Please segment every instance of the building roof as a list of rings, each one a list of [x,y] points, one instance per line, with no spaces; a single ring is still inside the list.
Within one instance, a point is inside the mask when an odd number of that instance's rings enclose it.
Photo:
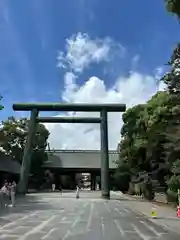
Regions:
[[[99,150],[58,150],[54,151],[48,151],[48,160],[45,164],[44,166],[48,168],[54,168],[75,169],[100,169],[101,167],[101,154]],[[109,168],[112,169],[116,169],[117,167],[116,163],[114,162],[118,160],[118,153],[115,151],[109,151]]]
[[[10,173],[19,174],[20,172],[21,166],[18,162],[13,160],[11,157],[12,156],[5,155],[4,153],[0,152],[0,171],[2,172],[6,172]]]

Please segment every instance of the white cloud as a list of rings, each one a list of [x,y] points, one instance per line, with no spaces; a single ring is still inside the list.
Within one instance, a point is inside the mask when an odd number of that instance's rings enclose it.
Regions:
[[[77,79],[76,75],[71,72],[67,72],[64,77],[64,83],[65,89],[62,95],[62,99],[67,102],[71,102],[72,101],[71,99],[71,95],[75,92],[77,87],[76,82],[76,77]]]
[[[161,84],[157,84],[157,70],[155,76],[144,75],[137,72],[131,72],[129,76],[125,77],[121,76],[115,80],[111,87],[107,87],[102,79],[95,76],[93,76],[85,81],[83,85],[79,85],[77,73],[82,71],[86,68],[93,62],[97,62],[112,58],[114,53],[117,54],[117,51],[113,52],[115,48],[119,50],[119,54],[122,54],[122,48],[116,47],[120,45],[110,40],[92,40],[86,35],[78,34],[76,37],[74,36],[67,41],[67,52],[65,56],[61,53],[62,58],[59,58],[59,66],[63,64],[67,68],[73,70],[73,72],[67,71],[64,77],[64,89],[62,97],[65,102],[76,103],[123,103],[127,104],[127,107],[131,107],[137,104],[146,102],[157,90],[161,90],[164,86]],[[51,148],[59,149],[63,148],[68,149],[75,149],[79,148],[86,149],[100,149],[100,126],[97,124],[46,124],[51,134],[49,139]],[[116,149],[118,141],[120,140],[120,131],[122,124],[121,113],[112,113],[108,115],[109,138],[109,149]],[[98,113],[73,113],[76,116],[98,116]],[[136,63],[139,57],[134,59]],[[70,116],[72,113],[66,113]]]
[[[112,54],[112,50],[117,51],[117,50],[122,52],[123,55],[124,51],[124,48],[119,44],[115,44],[114,46],[114,42],[109,38],[106,38],[102,40],[100,39],[91,40],[87,34],[78,33],[77,35],[73,35],[71,38],[66,40],[66,53],[64,54],[63,52],[59,52],[58,57],[58,67],[62,68],[66,68],[74,72],[80,73],[92,63],[98,63],[103,60],[104,61],[109,61],[111,56],[110,51]]]
[[[156,87],[155,80],[152,76],[144,76],[138,73],[131,73],[133,74],[126,78],[119,77],[112,88],[107,89],[104,82],[100,79],[96,77],[92,77],[81,86],[77,86],[76,91],[71,91],[67,97],[67,101],[74,103],[126,103],[128,107],[144,102],[150,98],[154,94],[157,89]],[[49,124],[48,127],[51,133],[49,141],[52,148],[58,149],[62,148],[71,149],[77,148],[88,149],[100,149],[100,129],[98,124]],[[110,113],[108,118],[109,136],[109,149],[115,149],[120,138],[120,129],[122,125],[121,114],[119,113]],[[75,116],[98,116],[98,113],[75,113]]]
[[[164,72],[164,67],[161,66],[161,67],[156,68],[155,71],[155,78],[158,80],[163,76]]]
[[[135,55],[132,59],[132,61],[131,66],[132,70],[136,69],[136,68],[138,64],[140,59],[140,55]]]

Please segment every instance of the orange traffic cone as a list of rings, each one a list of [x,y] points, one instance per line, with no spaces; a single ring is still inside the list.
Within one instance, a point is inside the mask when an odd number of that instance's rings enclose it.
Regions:
[[[177,217],[180,218],[180,206],[178,206],[177,209]]]

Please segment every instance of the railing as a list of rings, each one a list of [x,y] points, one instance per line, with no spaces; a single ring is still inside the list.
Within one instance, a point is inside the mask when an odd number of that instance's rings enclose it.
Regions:
[[[65,153],[101,153],[101,150],[86,150],[80,149],[74,150],[70,150],[64,149],[66,150],[60,149],[53,149],[49,150],[46,150],[46,152],[52,153],[56,153],[60,152]],[[109,154],[119,154],[119,152],[115,150],[109,150]]]

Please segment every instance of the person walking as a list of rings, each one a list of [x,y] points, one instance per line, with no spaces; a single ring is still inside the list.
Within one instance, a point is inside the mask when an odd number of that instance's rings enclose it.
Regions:
[[[76,198],[79,198],[79,186],[76,186]]]
[[[11,206],[14,207],[15,207],[15,202],[16,188],[16,183],[17,182],[13,181],[11,187],[10,191],[11,190],[10,192],[11,196]]]
[[[2,188],[1,189],[2,204],[3,205],[6,207],[8,206],[7,201],[8,203],[7,199],[8,201],[8,192],[9,194],[8,189],[8,183],[6,180]]]
[[[9,181],[7,188],[8,195],[10,202],[11,200],[11,187],[12,183],[10,182]]]
[[[2,190],[0,190],[0,210],[3,209],[4,205],[4,200],[3,196],[4,194]]]
[[[56,186],[54,182],[52,185],[52,191],[54,192],[56,188]]]
[[[59,185],[59,190],[62,196],[62,188],[60,183]]]

